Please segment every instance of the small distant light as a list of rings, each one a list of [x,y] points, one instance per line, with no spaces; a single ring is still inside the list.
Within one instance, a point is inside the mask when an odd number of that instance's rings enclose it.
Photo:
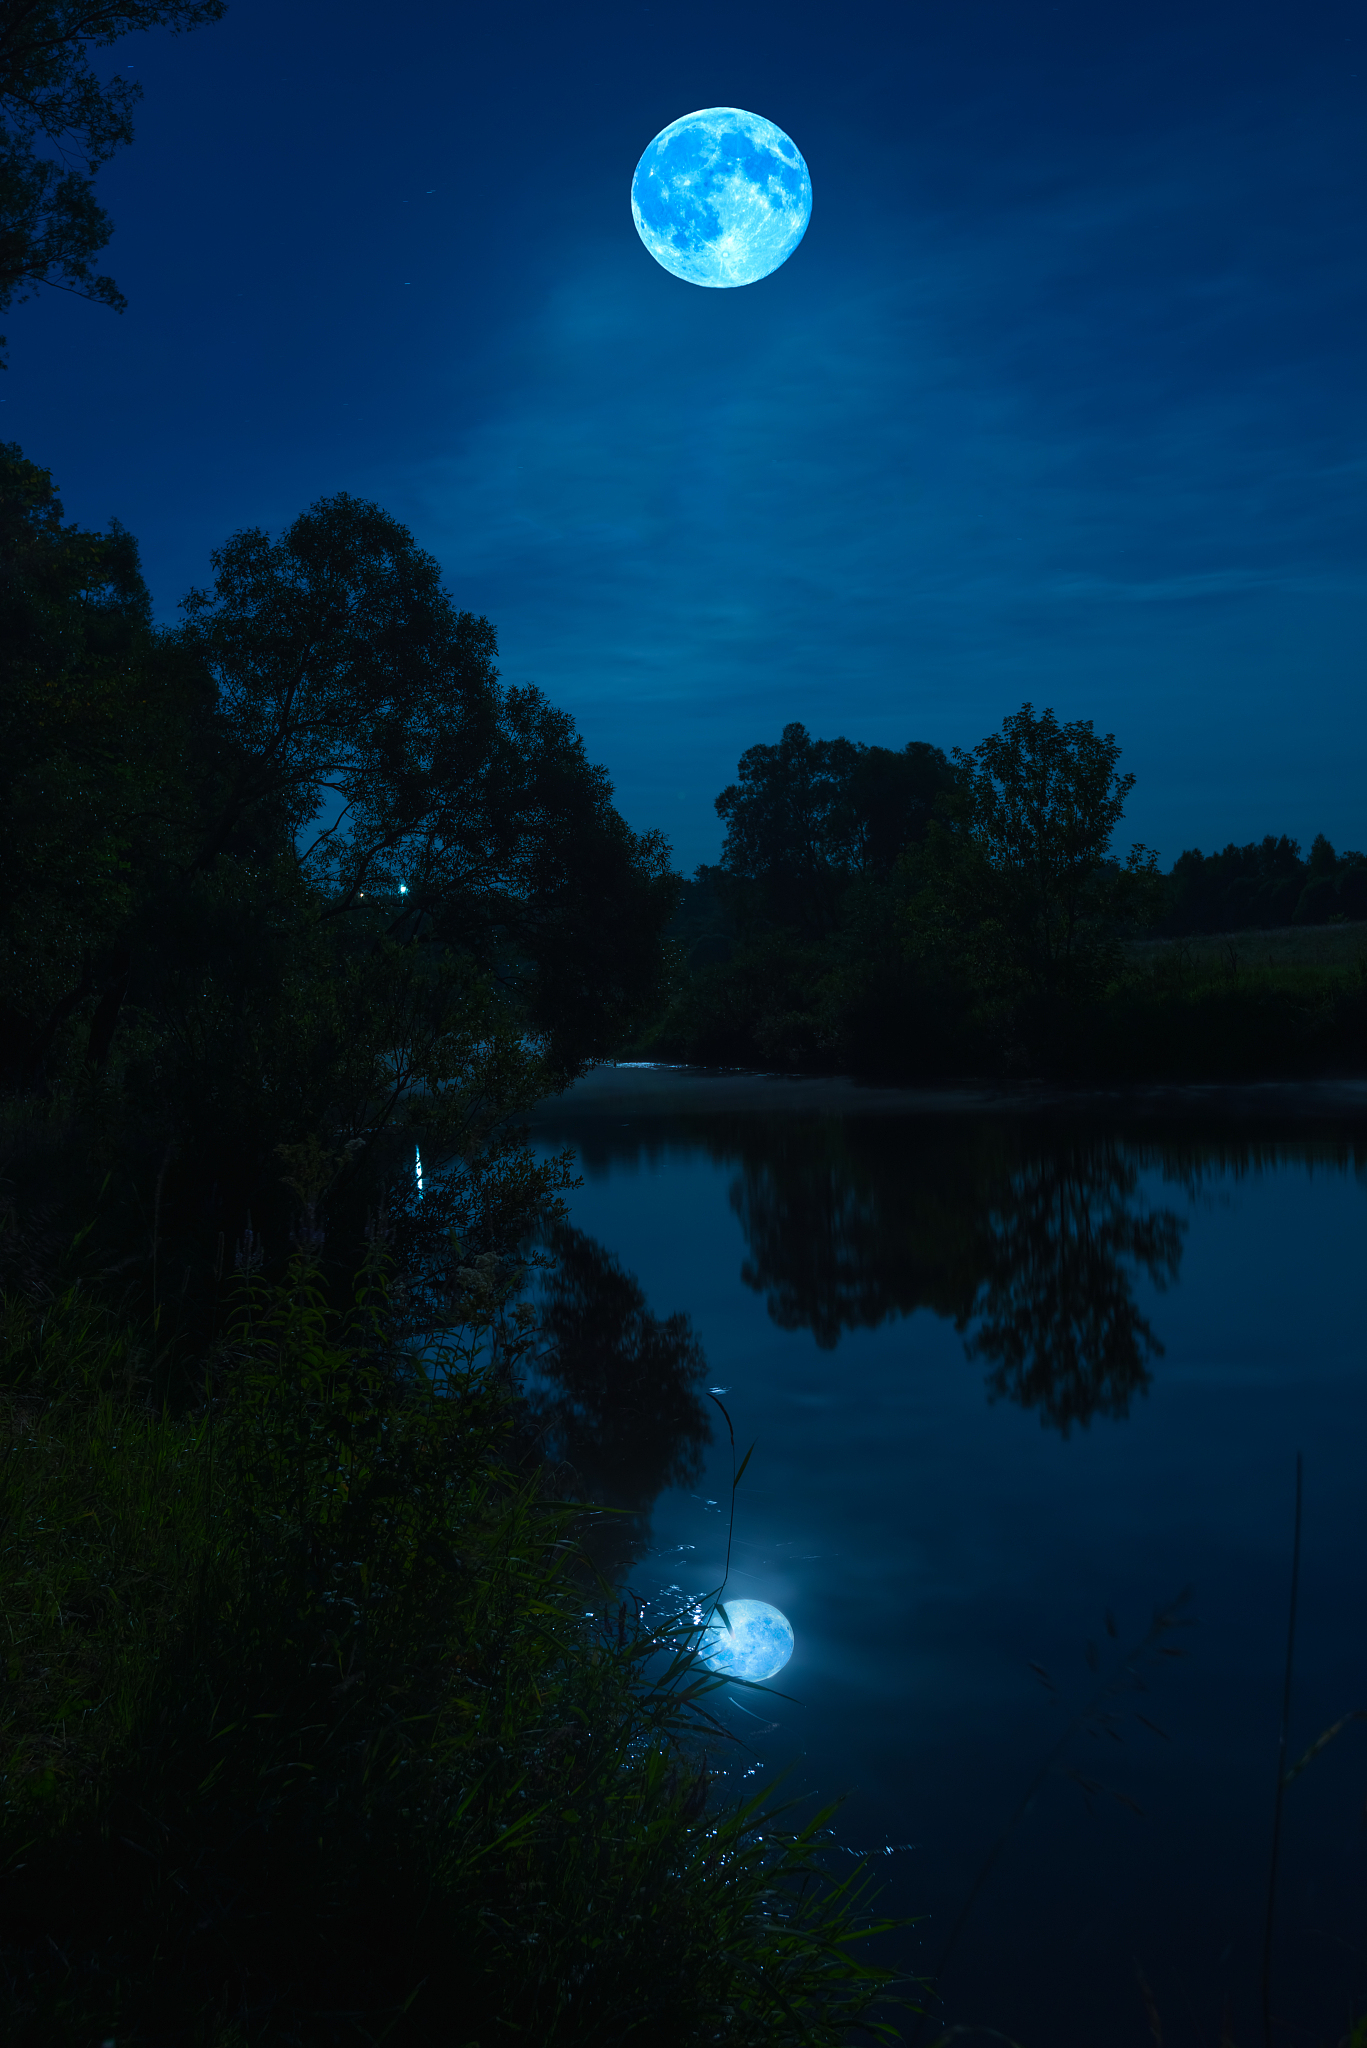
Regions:
[[[403,895],[408,893],[407,885],[401,883],[399,886],[399,893]]]

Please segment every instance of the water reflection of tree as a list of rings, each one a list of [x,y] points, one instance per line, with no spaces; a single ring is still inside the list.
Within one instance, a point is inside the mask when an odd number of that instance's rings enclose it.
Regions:
[[[527,1390],[528,1403],[551,1457],[560,1463],[567,1487],[622,1513],[597,1538],[594,1557],[607,1577],[620,1578],[648,1541],[650,1512],[659,1493],[668,1487],[697,1485],[712,1432],[697,1391],[707,1374],[706,1360],[686,1314],[652,1315],[637,1280],[597,1241],[566,1225],[552,1231],[547,1244],[557,1263],[543,1294],[541,1326],[545,1347],[536,1379]]]
[[[748,1242],[744,1281],[767,1296],[769,1313],[784,1328],[810,1328],[822,1348],[834,1348],[843,1332],[927,1307],[969,1333],[966,1352],[989,1363],[989,1396],[1015,1400],[1064,1432],[1096,1415],[1123,1416],[1150,1379],[1148,1361],[1163,1349],[1133,1293],[1140,1274],[1161,1289],[1178,1274],[1185,1224],[1170,1208],[1150,1205],[1140,1189],[1140,1153],[1106,1136],[991,1125],[809,1121],[766,1126],[741,1142],[742,1169],[731,1194]]]
[[[1149,1385],[1148,1359],[1164,1350],[1134,1298],[1133,1283],[1138,1270],[1160,1289],[1178,1276],[1185,1224],[1172,1210],[1149,1208],[1138,1200],[1138,1169],[1116,1144],[1099,1139],[1046,1153],[1011,1175],[1008,1194],[988,1214],[991,1268],[980,1283],[971,1314],[977,1326],[965,1345],[967,1354],[990,1362],[987,1384],[991,1399],[1012,1398],[1067,1434],[1072,1424],[1100,1415],[1124,1417],[1134,1395]]]
[[[766,1295],[769,1315],[782,1329],[810,1329],[821,1349],[834,1349],[845,1330],[876,1327],[889,1318],[928,1305],[944,1316],[966,1313],[974,1295],[981,1258],[960,1226],[971,1205],[972,1172],[962,1148],[938,1142],[939,1132],[920,1142],[909,1130],[878,1131],[824,1119],[777,1119],[740,1131],[724,1156],[740,1156],[741,1169],[729,1196],[744,1231],[748,1255],[741,1273],[746,1285]],[[942,1198],[952,1186],[958,1191],[947,1211]],[[954,1228],[944,1228],[947,1213],[955,1218]]]

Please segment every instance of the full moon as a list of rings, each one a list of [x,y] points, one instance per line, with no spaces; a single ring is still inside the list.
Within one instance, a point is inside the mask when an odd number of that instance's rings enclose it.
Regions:
[[[713,1672],[760,1682],[775,1676],[792,1657],[795,1641],[792,1626],[781,1610],[761,1600],[739,1599],[725,1603],[730,1630],[717,1612],[705,1630],[699,1651],[702,1660]]]
[[[809,223],[812,195],[807,166],[792,139],[768,119],[735,108],[714,108],[682,116],[660,132],[643,153],[633,178],[630,202],[637,231],[652,256],[671,273],[696,285],[723,289],[750,284],[774,272],[794,252]]]

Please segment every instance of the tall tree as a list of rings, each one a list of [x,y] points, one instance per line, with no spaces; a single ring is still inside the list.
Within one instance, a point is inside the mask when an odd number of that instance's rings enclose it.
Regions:
[[[563,1171],[539,1168],[507,1133],[508,1119],[617,1046],[653,998],[676,888],[662,837],[631,832],[568,719],[532,689],[506,690],[496,673],[494,628],[453,605],[434,561],[380,508],[341,496],[315,505],[279,538],[240,533],[216,555],[214,588],[191,596],[183,625],[159,634],[151,625],[132,538],[68,527],[48,475],[11,449],[0,463],[0,904],[10,969],[0,1000],[0,1051],[9,1087],[48,1090],[121,1132],[113,1153],[86,1142],[74,1163],[34,1161],[82,1226],[110,1163],[116,1178],[92,1247],[112,1265],[137,1259],[130,1235],[181,1274],[187,1314],[207,1313],[224,1251],[250,1215],[278,1259],[292,1227],[337,1246],[361,1243],[368,1207],[402,1235],[415,1300],[439,1313],[453,1231],[476,1252],[507,1250]],[[281,1148],[312,1161],[301,1221],[280,1166]],[[444,1172],[424,1196],[413,1184],[417,1144]]]
[[[142,86],[116,75],[102,85],[90,61],[89,50],[108,47],[131,33],[163,26],[179,33],[220,19],[227,0],[0,0],[0,312],[45,284],[122,311],[126,301],[111,277],[95,274],[95,261],[110,239],[113,225],[95,198],[92,178],[118,147],[133,140],[132,113]]]
[[[901,753],[843,739],[813,739],[801,723],[787,724],[777,745],[753,745],[740,759],[737,782],[718,795],[715,807],[727,826],[721,866],[736,884],[748,885],[765,917],[818,938],[836,926],[842,895],[855,876],[886,876],[906,844],[925,830],[937,792],[949,781],[946,759],[938,749],[913,741]]]
[[[40,1078],[62,1025],[80,1017],[88,1030],[87,1048],[96,1065],[102,1060],[128,969],[127,930],[135,901],[188,816],[182,750],[192,703],[156,660],[148,602],[133,537],[116,525],[105,535],[67,524],[51,475],[10,444],[0,447],[0,926],[6,942],[6,982],[0,998],[0,1071],[20,1085]]]
[[[1090,719],[1062,724],[1050,708],[1037,715],[1029,702],[972,750],[953,749],[957,785],[917,871],[928,883],[909,916],[915,942],[948,949],[985,994],[1077,995],[1094,989],[1114,964],[1117,937],[1127,918],[1150,916],[1157,884],[1157,859],[1144,845],[1135,844],[1122,864],[1113,853],[1113,838],[1135,777],[1116,768],[1121,749],[1112,734],[1097,735]]]
[[[196,866],[206,869],[244,836],[267,839],[296,864],[325,921],[377,918],[388,940],[457,948],[508,988],[564,1076],[612,1050],[653,999],[675,887],[661,833],[634,834],[615,809],[606,772],[589,763],[572,721],[533,688],[503,688],[494,665],[497,638],[488,620],[457,610],[444,589],[438,564],[382,509],[342,494],[315,504],[275,542],[258,529],[241,532],[214,554],[214,590],[191,592],[176,645],[205,668],[218,705],[224,765]]]

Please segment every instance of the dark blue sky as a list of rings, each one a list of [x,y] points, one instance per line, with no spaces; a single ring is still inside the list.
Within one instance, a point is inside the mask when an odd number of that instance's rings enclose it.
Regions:
[[[574,714],[633,825],[663,825],[686,869],[721,845],[712,803],[744,748],[798,717],[819,735],[971,745],[1026,698],[1114,730],[1139,780],[1124,829],[1163,855],[1276,830],[1363,848],[1367,654],[1367,15],[1335,0],[940,1],[935,5],[509,7],[234,0],[223,24],[187,38],[141,37],[119,52],[147,87],[135,145],[100,176],[117,229],[107,263],[131,300],[123,318],[55,294],[12,312],[0,431],[55,471],[71,517],[132,527],[163,618],[236,527],[280,527],[317,497],[343,488],[382,502],[440,558],[459,602],[496,621],[508,680],[533,680]],[[627,193],[639,152],[670,119],[713,103],[756,110],[794,137],[813,175],[813,222],[791,262],[754,287],[701,291],[658,268],[634,234]]]

